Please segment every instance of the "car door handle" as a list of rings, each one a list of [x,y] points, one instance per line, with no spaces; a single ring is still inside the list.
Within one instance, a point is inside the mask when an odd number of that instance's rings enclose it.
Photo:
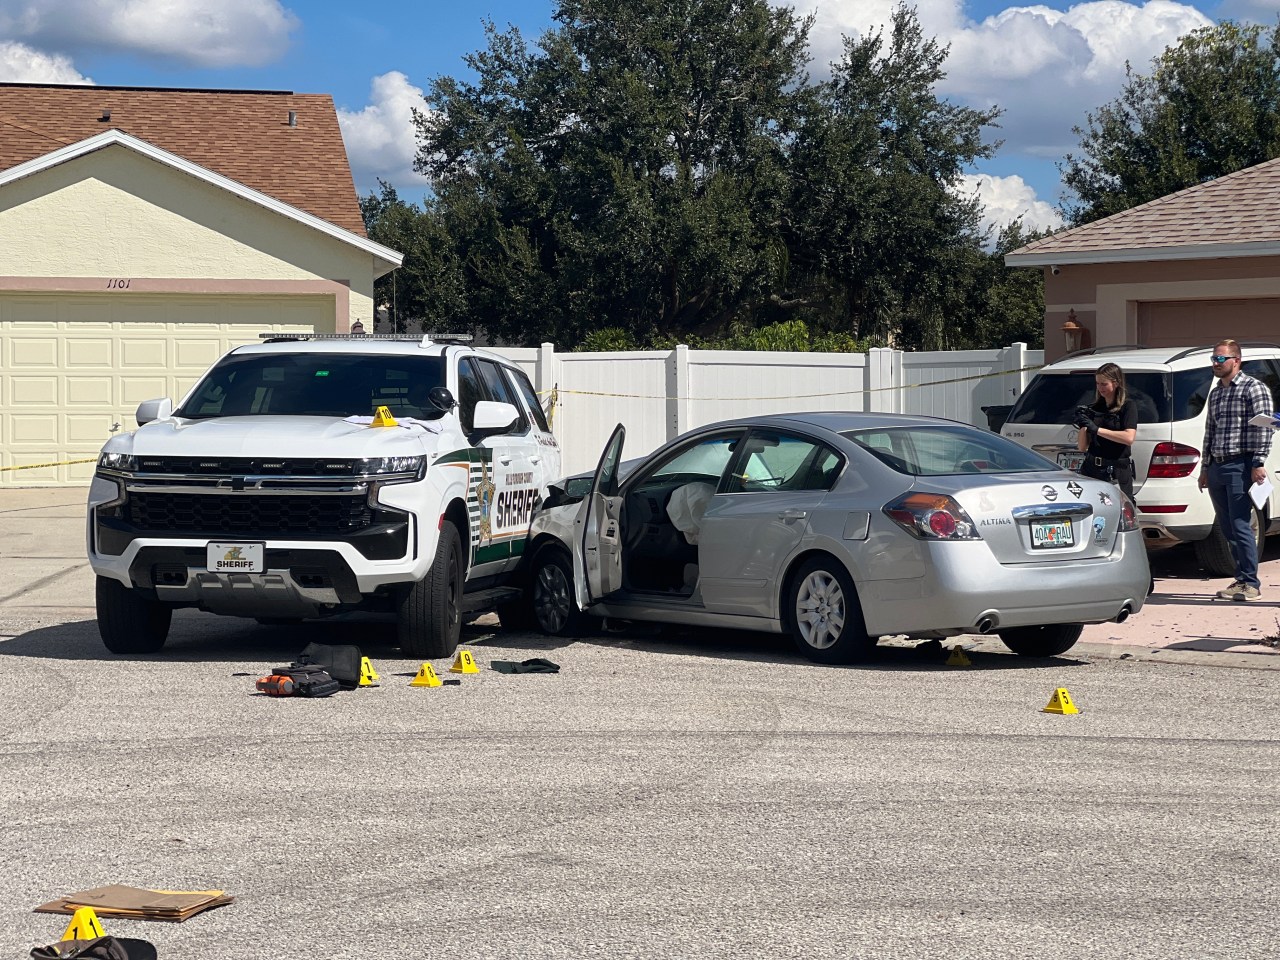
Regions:
[[[531,456],[530,459],[532,463],[537,464],[541,462],[541,458],[536,456]]]
[[[512,456],[506,455],[508,456],[500,456],[497,458],[500,463],[505,466],[510,464],[512,460]]]
[[[779,518],[786,522],[805,519],[807,516],[807,511],[793,508],[784,510],[779,514]]]

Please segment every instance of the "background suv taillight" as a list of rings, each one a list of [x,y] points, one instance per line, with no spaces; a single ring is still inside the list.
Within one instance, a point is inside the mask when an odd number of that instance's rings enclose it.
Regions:
[[[1187,445],[1169,441],[1157,443],[1154,449],[1146,478],[1179,478],[1189,476],[1195,469],[1200,459],[1200,452],[1195,448]]]

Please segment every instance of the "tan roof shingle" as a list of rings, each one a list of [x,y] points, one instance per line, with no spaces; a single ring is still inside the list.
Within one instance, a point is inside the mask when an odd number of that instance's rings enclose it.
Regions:
[[[114,128],[362,237],[366,234],[333,101],[329,95],[270,91],[235,91],[0,83],[0,172]],[[290,111],[295,114],[296,126],[289,126]]]
[[[1041,263],[1053,256],[1069,256],[1072,262],[1089,262],[1093,254],[1099,259],[1114,259],[1125,252],[1148,252],[1154,260],[1167,257],[1178,251],[1185,255],[1199,248],[1236,247],[1233,255],[1249,255],[1249,245],[1258,245],[1257,255],[1273,255],[1276,251],[1267,247],[1280,242],[1280,157],[1188,188],[1100,220],[1034,241],[1008,254],[1010,265]],[[1204,256],[1221,255],[1221,250],[1203,249]]]

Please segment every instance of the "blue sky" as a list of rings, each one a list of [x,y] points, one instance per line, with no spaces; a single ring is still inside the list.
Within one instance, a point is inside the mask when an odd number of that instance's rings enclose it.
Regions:
[[[411,171],[414,143],[410,112],[435,76],[463,74],[463,55],[484,46],[483,21],[516,25],[532,40],[551,24],[552,0],[496,0],[443,4],[389,0],[365,4],[317,0],[0,0],[0,81],[280,90],[333,95],[359,192],[370,193],[379,178],[392,182],[407,199],[421,198],[425,183]],[[925,32],[952,46],[942,93],[957,101],[983,107],[997,103],[1007,111],[995,136],[1005,141],[996,157],[972,171],[958,188],[977,191],[993,224],[1021,215],[1031,226],[1056,226],[1060,184],[1056,163],[1078,143],[1070,128],[1084,122],[1085,113],[1119,94],[1126,59],[1144,71],[1152,57],[1182,34],[1222,16],[1274,24],[1280,0],[1226,0],[1213,7],[1169,0],[1116,0],[1012,6],[992,0],[919,0],[916,4]],[[791,5],[818,18],[810,38],[815,75],[839,54],[841,35],[863,32],[887,21],[895,0],[797,0]]]

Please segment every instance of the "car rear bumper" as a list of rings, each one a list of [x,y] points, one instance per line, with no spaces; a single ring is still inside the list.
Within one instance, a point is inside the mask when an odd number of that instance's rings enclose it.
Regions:
[[[869,581],[858,585],[867,629],[871,635],[973,633],[994,632],[1001,628],[1059,623],[1098,623],[1126,617],[1142,609],[1152,579],[1138,530],[1120,535],[1110,556],[1097,559],[1074,559],[1051,563],[1005,565],[995,561],[984,543],[930,543],[930,563],[924,576],[908,579]]]

